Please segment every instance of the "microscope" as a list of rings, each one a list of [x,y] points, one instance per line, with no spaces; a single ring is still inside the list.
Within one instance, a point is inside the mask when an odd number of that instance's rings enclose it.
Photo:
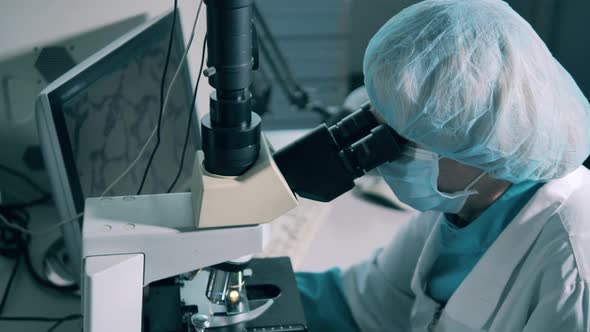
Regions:
[[[291,265],[286,258],[251,259],[252,254],[262,251],[269,238],[267,224],[297,206],[297,196],[328,202],[353,188],[355,179],[378,166],[399,157],[406,141],[389,127],[377,121],[367,104],[331,127],[323,124],[281,150],[274,152],[261,131],[261,117],[252,111],[252,97],[249,88],[252,83],[252,73],[258,66],[257,36],[251,20],[252,0],[204,0],[207,7],[208,68],[204,72],[214,90],[210,96],[210,112],[201,120],[202,150],[197,151],[191,181],[191,192],[117,197],[90,198],[86,200],[83,227],[83,282],[84,332],[116,331],[305,331],[306,327]],[[155,315],[156,319],[144,319],[146,312]]]

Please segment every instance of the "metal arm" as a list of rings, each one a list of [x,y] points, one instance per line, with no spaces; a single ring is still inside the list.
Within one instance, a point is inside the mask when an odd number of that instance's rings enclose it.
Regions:
[[[254,23],[259,39],[258,44],[266,61],[268,62],[273,74],[276,78],[279,86],[291,104],[296,106],[300,109],[305,109],[308,105],[310,101],[309,96],[296,81],[287,61],[277,44],[264,18],[260,12],[255,2],[252,7],[253,9]]]

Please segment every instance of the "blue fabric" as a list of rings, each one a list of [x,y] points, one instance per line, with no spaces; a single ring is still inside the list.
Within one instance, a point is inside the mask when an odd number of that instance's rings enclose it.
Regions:
[[[371,103],[393,129],[404,138],[440,155],[480,169],[496,178],[518,183],[525,181],[545,181],[562,177],[578,168],[590,154],[590,104],[582,91],[564,68],[559,64],[533,29],[505,1],[489,0],[469,1],[463,0],[419,1],[393,17],[372,37],[365,52],[363,69],[365,86]]]
[[[465,227],[459,228],[449,221],[453,216],[447,216],[447,220],[443,220],[439,225],[441,239],[439,255],[430,273],[426,292],[436,301],[442,304],[446,303],[465,278],[496,239],[510,222],[534,194],[542,184],[537,182],[527,181],[522,183],[513,185],[495,202],[477,218]]]
[[[360,331],[353,318],[344,295],[341,278],[341,271],[335,268],[322,273],[296,273],[296,279],[300,293],[306,319],[311,332],[356,332]]]

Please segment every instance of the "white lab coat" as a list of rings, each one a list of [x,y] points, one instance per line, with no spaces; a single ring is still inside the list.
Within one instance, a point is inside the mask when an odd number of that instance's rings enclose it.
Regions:
[[[501,234],[462,283],[443,308],[425,294],[428,273],[436,259],[439,240],[438,224],[443,217],[442,213],[426,212],[406,224],[389,245],[377,253],[373,259],[353,267],[343,274],[344,290],[354,318],[362,331],[500,331],[504,332],[519,331],[589,331],[590,215],[590,171],[581,167],[562,178],[553,180],[543,185]]]

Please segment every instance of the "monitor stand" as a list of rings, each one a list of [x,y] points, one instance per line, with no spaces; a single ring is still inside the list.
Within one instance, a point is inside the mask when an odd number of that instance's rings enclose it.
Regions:
[[[76,285],[75,278],[70,262],[71,259],[66,249],[64,239],[63,237],[59,237],[56,241],[53,242],[47,250],[43,262],[43,272],[46,280],[52,284],[59,287],[67,287]]]

